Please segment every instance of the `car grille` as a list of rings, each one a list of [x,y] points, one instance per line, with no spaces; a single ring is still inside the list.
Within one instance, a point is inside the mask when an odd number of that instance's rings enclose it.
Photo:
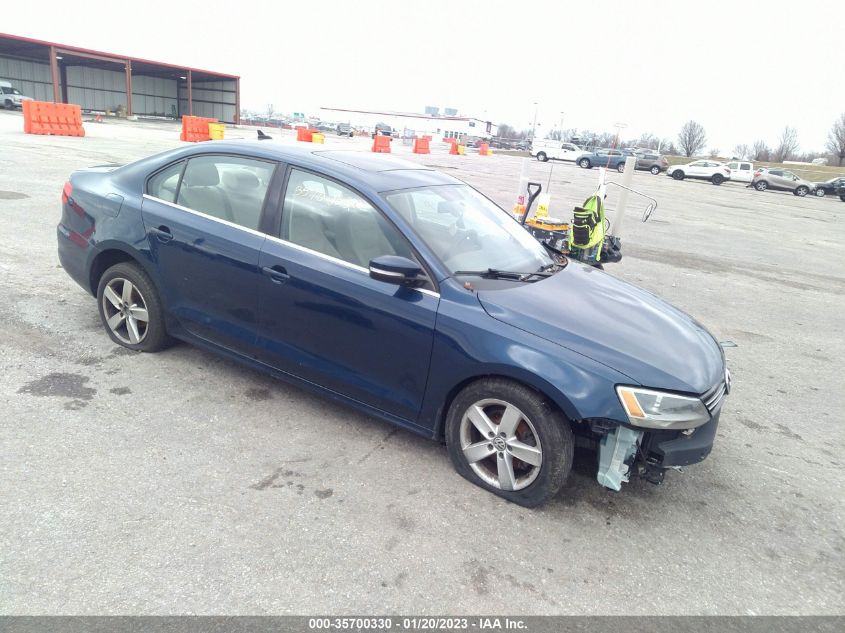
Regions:
[[[726,381],[722,381],[716,385],[705,393],[701,395],[701,399],[708,410],[712,413],[719,405],[727,393],[727,385]]]

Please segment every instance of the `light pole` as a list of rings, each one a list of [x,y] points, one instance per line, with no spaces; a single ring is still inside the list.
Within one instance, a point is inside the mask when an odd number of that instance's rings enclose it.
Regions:
[[[562,110],[560,113],[560,117],[559,132],[560,136],[559,140],[561,141],[565,140],[563,138],[563,118],[565,113]]]
[[[532,127],[531,138],[532,143],[535,137],[537,121],[538,106],[538,102],[534,102],[533,104],[535,107],[534,117]]]
[[[616,134],[616,138],[615,138],[613,147],[614,149],[617,147],[619,140],[620,130],[626,128],[628,124],[624,123],[616,122],[618,123],[613,124],[617,131]]]

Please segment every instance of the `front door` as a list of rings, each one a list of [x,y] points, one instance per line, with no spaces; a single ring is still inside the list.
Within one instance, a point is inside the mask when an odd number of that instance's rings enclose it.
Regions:
[[[266,238],[258,229],[265,195],[275,168],[275,163],[231,156],[204,155],[169,166],[151,178],[142,205],[142,215],[153,259],[158,269],[162,293],[169,312],[190,333],[241,353],[251,353],[254,349],[258,303],[258,265],[261,248]]]
[[[439,296],[433,288],[411,289],[375,280],[367,273],[370,260],[383,255],[397,255],[417,259],[407,241],[378,209],[354,191],[330,179],[295,167],[290,173],[283,204],[281,227],[278,238],[268,238],[261,255],[259,358],[267,364],[404,419],[414,422],[418,415],[426,386]]]

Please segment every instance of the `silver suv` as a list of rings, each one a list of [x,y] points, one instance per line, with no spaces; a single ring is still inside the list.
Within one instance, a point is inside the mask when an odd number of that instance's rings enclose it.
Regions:
[[[760,168],[755,173],[752,181],[750,185],[759,191],[764,191],[768,189],[776,190],[791,191],[794,195],[802,197],[814,191],[815,184],[803,179],[787,170],[775,168]]]

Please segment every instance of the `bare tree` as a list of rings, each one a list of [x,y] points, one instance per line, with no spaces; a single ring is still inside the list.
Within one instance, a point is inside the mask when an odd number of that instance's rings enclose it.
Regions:
[[[750,157],[756,161],[769,161],[770,159],[771,150],[763,140],[756,140],[753,144]]]
[[[797,151],[799,146],[798,135],[797,130],[787,125],[782,132],[772,157],[773,161],[780,163],[786,160],[790,160]]]
[[[752,156],[752,149],[746,144],[740,144],[734,147],[733,152],[734,157],[743,160],[748,158]]]
[[[702,150],[706,144],[706,134],[702,125],[690,119],[682,128],[678,136],[679,147],[682,153],[687,157],[691,157]]]
[[[845,159],[845,112],[834,123],[827,140],[826,149],[830,151],[833,156],[838,159],[838,164],[841,168]]]

